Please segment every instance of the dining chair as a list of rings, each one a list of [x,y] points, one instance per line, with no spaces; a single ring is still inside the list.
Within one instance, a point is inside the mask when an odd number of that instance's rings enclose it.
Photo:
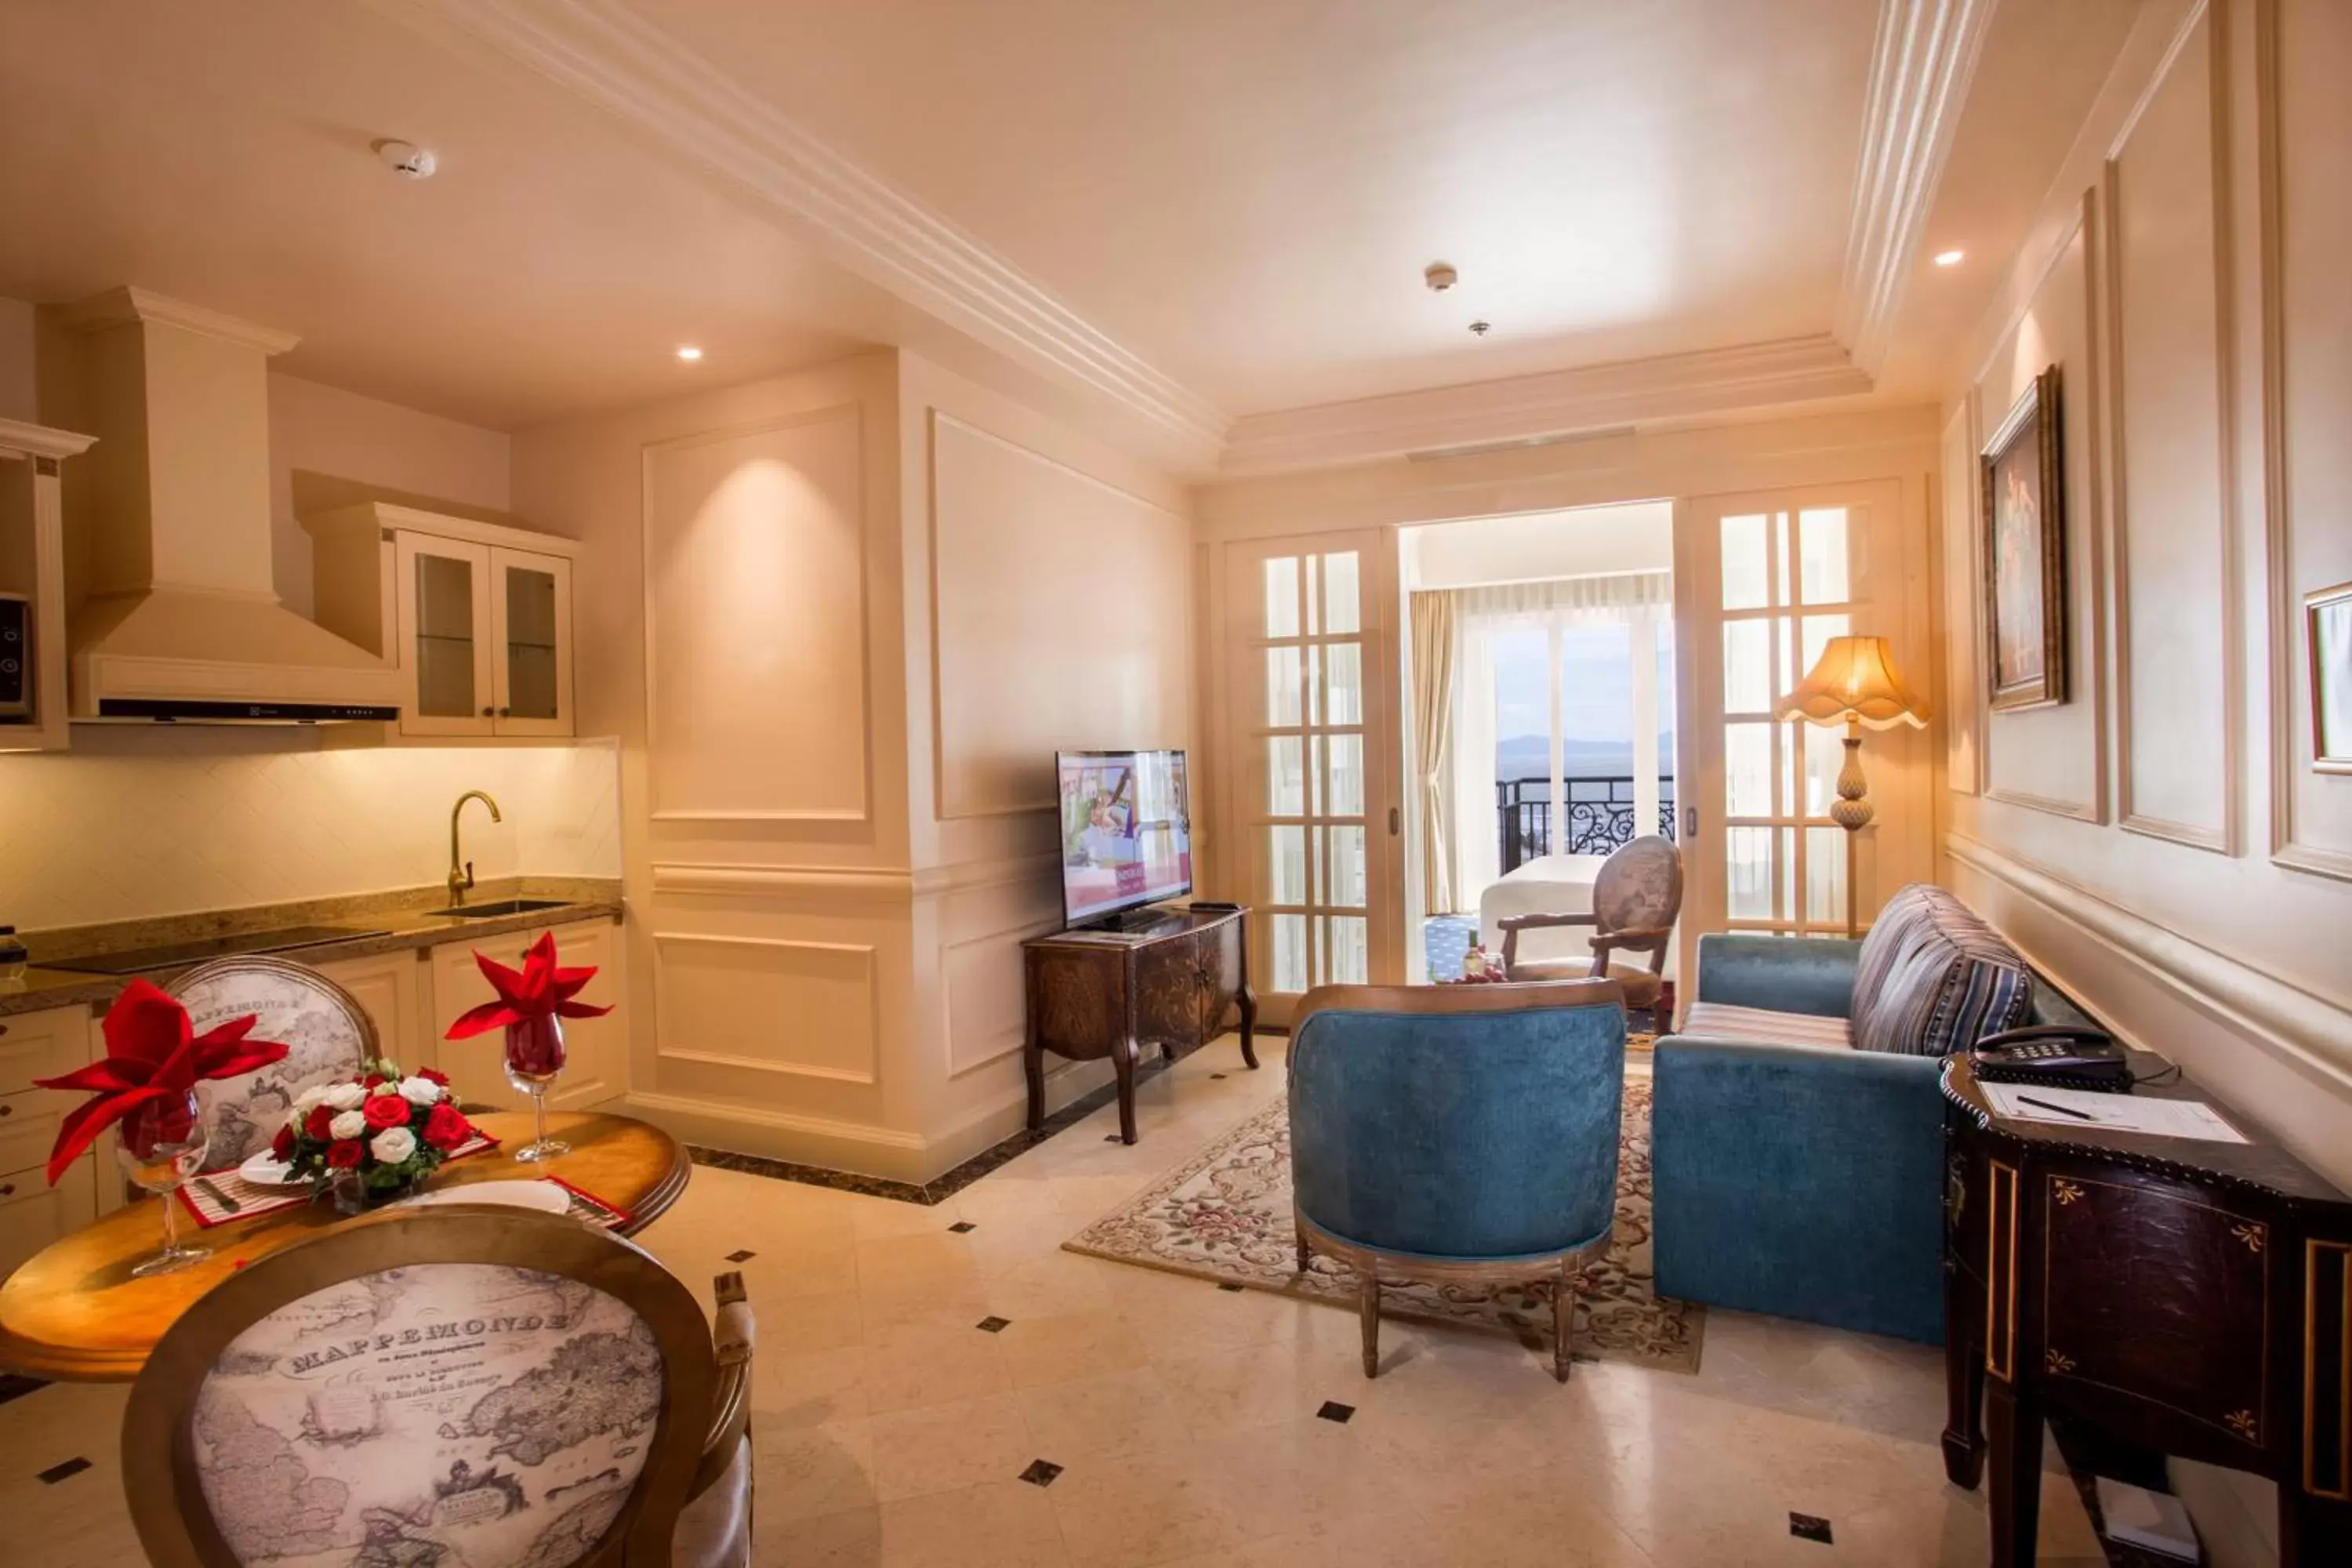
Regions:
[[[203,1170],[234,1169],[250,1155],[267,1148],[300,1091],[314,1085],[351,1078],[378,1054],[374,1024],[355,998],[330,977],[302,963],[263,954],[216,959],[189,970],[163,987],[186,1008],[198,1033],[248,1014],[258,1016],[253,1037],[288,1044],[289,1054],[279,1061],[236,1078],[198,1084],[197,1093],[213,1122]]]
[[[1503,933],[1503,972],[1513,980],[1550,981],[1576,978],[1605,978],[1618,982],[1629,1009],[1654,1009],[1663,991],[1663,973],[1683,896],[1682,862],[1677,846],[1661,836],[1635,837],[1612,854],[1597,873],[1590,912],[1531,913],[1505,917],[1496,922]],[[1573,959],[1517,960],[1519,932],[1532,928],[1592,925],[1591,962]],[[1647,968],[1612,962],[1620,953],[1648,956]]]
[[[1300,1271],[1320,1252],[1343,1263],[1360,1279],[1364,1375],[1377,1377],[1381,1287],[1384,1281],[1430,1283],[1446,1290],[1548,1281],[1554,1303],[1554,1375],[1570,1377],[1575,1298],[1587,1266],[1611,1244],[1616,1200],[1626,1026],[1621,989],[1608,979],[1556,983],[1416,986],[1336,985],[1308,991],[1294,1014],[1288,1064],[1293,1191]]]
[[[200,1297],[163,1336],[133,1384],[123,1425],[122,1471],[132,1521],[154,1568],[231,1568],[289,1559],[390,1564],[463,1563],[468,1568],[746,1568],[750,1560],[752,1479],[748,1418],[754,1322],[738,1273],[718,1276],[715,1331],[687,1285],[631,1242],[562,1216],[483,1205],[367,1215],[255,1261]]]

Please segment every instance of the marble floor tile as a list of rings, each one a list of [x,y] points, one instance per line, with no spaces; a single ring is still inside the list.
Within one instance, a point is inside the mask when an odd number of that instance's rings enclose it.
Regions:
[[[640,1238],[708,1302],[713,1272],[740,1269],[760,1322],[752,1394],[759,1568],[1427,1568],[1544,1563],[1545,1568],[1981,1568],[1989,1558],[1983,1497],[1946,1484],[1936,1441],[1943,1420],[1941,1357],[1936,1349],[1727,1311],[1710,1312],[1700,1369],[1683,1376],[1612,1363],[1579,1363],[1566,1386],[1551,1379],[1548,1352],[1471,1331],[1385,1322],[1381,1377],[1363,1378],[1354,1311],[1064,1253],[1060,1243],[1281,1091],[1283,1041],[1262,1040],[1265,1071],[1243,1070],[1227,1042],[1141,1084],[1139,1145],[1104,1142],[1117,1117],[1108,1106],[930,1206],[700,1165],[678,1205]],[[127,1516],[117,1454],[126,1387],[56,1385],[0,1405],[0,1563],[16,1568],[11,1544],[37,1540],[40,1563],[134,1568],[144,1562]],[[2053,1474],[2043,1492],[2041,1568],[2096,1568],[2101,1552],[2074,1492]],[[1790,1535],[1791,1510],[1831,1520],[1830,1544]],[[1036,1459],[1060,1468],[1043,1487],[1019,1479]],[[48,1483],[37,1477],[77,1459],[89,1464]]]

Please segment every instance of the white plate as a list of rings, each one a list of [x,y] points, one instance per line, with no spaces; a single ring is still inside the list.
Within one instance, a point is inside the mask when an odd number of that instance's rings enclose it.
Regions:
[[[569,1214],[571,1204],[569,1192],[551,1182],[536,1180],[483,1182],[435,1189],[387,1206],[427,1206],[450,1204],[492,1204],[532,1209],[558,1215]]]
[[[292,1174],[289,1165],[274,1158],[268,1150],[265,1149],[245,1159],[236,1171],[241,1179],[255,1185],[270,1186],[300,1184],[304,1179]]]

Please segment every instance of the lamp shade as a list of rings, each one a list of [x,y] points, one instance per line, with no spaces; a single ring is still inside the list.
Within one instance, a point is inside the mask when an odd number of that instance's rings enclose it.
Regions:
[[[1831,638],[1804,680],[1780,703],[1778,718],[1833,725],[1853,718],[1874,729],[1889,729],[1901,722],[1925,728],[1927,708],[1902,679],[1885,638],[1876,637],[1842,636]]]

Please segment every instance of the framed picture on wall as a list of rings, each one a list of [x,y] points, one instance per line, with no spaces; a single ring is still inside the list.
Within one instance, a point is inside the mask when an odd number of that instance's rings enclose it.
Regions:
[[[2067,700],[2066,594],[2064,500],[2060,449],[2060,369],[2054,364],[2042,371],[2008,413],[1980,454],[1990,705],[1995,711],[2053,705]]]
[[[2308,595],[2305,601],[2315,769],[2326,773],[2352,773],[2352,583],[2346,583]]]

